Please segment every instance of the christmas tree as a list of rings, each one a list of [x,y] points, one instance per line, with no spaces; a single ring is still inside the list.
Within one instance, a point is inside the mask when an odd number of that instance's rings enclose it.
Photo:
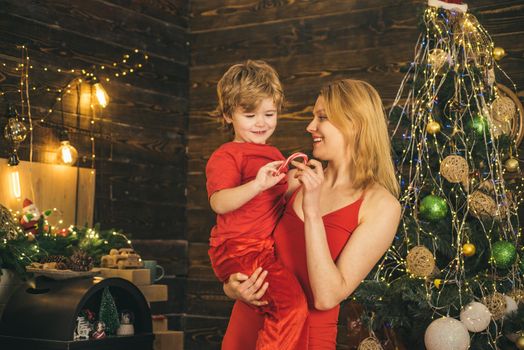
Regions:
[[[117,330],[120,325],[118,311],[114,300],[110,292],[108,287],[105,287],[103,291],[99,313],[99,320],[104,322],[105,326],[105,331],[107,335],[115,335]]]
[[[504,56],[504,50],[496,47],[487,32],[473,15],[467,12],[467,5],[451,0],[447,2],[431,0],[423,15],[422,32],[417,43],[414,60],[408,69],[390,113],[390,119],[394,124],[393,143],[402,191],[400,200],[403,207],[403,216],[393,245],[376,269],[355,293],[355,297],[366,309],[364,316],[375,330],[384,326],[393,327],[408,349],[448,350],[489,349],[524,349],[524,313],[521,271],[524,267],[524,256],[519,256],[522,246],[517,210],[521,197],[521,181],[517,158],[517,146],[521,138],[522,107],[510,88],[500,83],[512,84],[496,62]]]

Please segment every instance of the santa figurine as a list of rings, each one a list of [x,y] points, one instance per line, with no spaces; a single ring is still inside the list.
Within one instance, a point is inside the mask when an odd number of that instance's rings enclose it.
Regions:
[[[51,214],[51,210],[47,210],[41,213],[38,208],[34,205],[32,201],[26,198],[23,202],[23,214],[20,220],[21,225],[27,233],[36,234],[38,226],[40,219],[45,219]]]

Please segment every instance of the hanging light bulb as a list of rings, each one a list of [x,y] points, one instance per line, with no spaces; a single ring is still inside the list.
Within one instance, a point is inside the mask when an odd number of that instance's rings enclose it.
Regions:
[[[109,98],[104,88],[101,83],[96,83],[92,86],[95,90],[95,94],[99,103],[101,107],[105,108],[109,102]]]
[[[63,130],[60,135],[60,146],[57,151],[58,159],[61,164],[68,165],[73,165],[77,162],[78,153],[76,149],[71,145],[68,136],[67,131]]]
[[[18,119],[18,114],[16,110],[13,106],[9,105],[7,111],[6,116],[8,120],[4,130],[4,136],[7,140],[11,142],[13,146],[17,147],[20,143],[24,141],[27,135],[27,129],[23,123]]]
[[[8,159],[8,163],[9,169],[8,174],[11,193],[17,200],[21,200],[21,192],[20,177],[17,165],[19,164],[18,156],[17,156],[16,151],[10,155]]]

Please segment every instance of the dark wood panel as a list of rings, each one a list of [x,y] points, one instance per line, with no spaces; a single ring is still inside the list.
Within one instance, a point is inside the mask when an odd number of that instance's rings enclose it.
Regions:
[[[346,0],[322,1],[317,0],[301,1],[271,1],[249,0],[232,1],[216,0],[193,0],[191,4],[191,29],[194,34],[202,31],[231,29],[233,27],[243,27],[264,24],[272,24],[299,18],[324,17],[330,15],[343,13],[347,15],[355,14],[361,11],[384,6],[384,1],[376,0],[359,1],[355,0],[350,1]],[[388,2],[392,4],[402,4],[406,6],[413,6],[413,4],[422,1],[404,1],[397,0]],[[235,28],[236,31],[242,28]]]
[[[216,278],[211,267],[208,254],[209,245],[207,243],[203,243],[189,242],[189,263],[188,274],[190,278],[195,279],[203,279],[212,280]]]
[[[208,244],[209,240],[210,232],[211,227],[215,224],[215,217],[211,211],[211,209],[196,209],[187,207],[186,210],[187,224],[186,229],[187,235],[187,239],[191,242]]]
[[[185,298],[187,286],[187,277],[180,275],[175,276],[173,275],[167,275],[157,283],[164,284],[168,286],[168,300],[165,302],[160,302],[151,303],[151,313],[154,315],[174,313],[181,313],[185,312],[186,308],[185,306],[186,304]]]
[[[100,1],[79,1],[73,2],[65,0],[57,0],[40,4],[34,1],[26,0],[21,0],[14,2],[3,3],[2,10],[17,21],[21,19],[46,24],[51,27],[58,28],[63,32],[70,32],[103,42],[112,42],[119,46],[123,45],[148,51],[149,53],[176,59],[180,62],[188,62],[187,50],[185,50],[187,39],[187,29],[181,28],[170,23],[153,20],[149,17],[127,8]],[[182,56],[185,52],[186,56]]]
[[[169,325],[170,329],[180,329],[184,331],[184,350],[220,350],[222,338],[227,327],[228,322],[228,318],[203,315],[185,314],[172,314],[168,316]]]
[[[95,221],[102,223],[103,227],[121,229],[129,233],[136,238],[144,238],[183,239],[185,236],[184,230],[186,222],[185,212],[185,208],[175,203],[169,204],[142,201],[122,200],[113,200],[97,193],[95,204]]]
[[[186,29],[188,28],[188,16],[189,0],[108,0],[108,2],[118,5],[127,9],[130,9],[153,18],[163,21],[169,24],[176,25]]]
[[[190,314],[227,317],[230,315],[235,300],[230,299],[224,294],[222,284],[216,279],[198,279],[190,278],[188,281],[188,287],[186,293],[186,312]]]
[[[172,275],[183,276],[187,275],[187,251],[188,246],[187,241],[183,240],[169,239],[133,239],[133,245],[140,254],[143,259],[152,259],[157,260],[158,264],[164,267],[167,275]]]
[[[417,10],[413,7],[404,7],[401,12],[398,7],[384,7],[386,8],[363,11],[356,16],[341,15],[337,14],[320,18],[307,19],[245,28],[237,31],[233,29],[219,32],[212,32],[192,35],[192,45],[191,59],[192,65],[219,64],[225,62],[230,62],[233,57],[236,61],[254,57],[266,59],[278,57],[288,57],[299,54],[313,54],[317,52],[325,52],[362,49],[372,47],[379,47],[402,42],[418,35],[416,28],[417,22]],[[330,25],[326,26],[327,21]]]
[[[114,62],[119,60],[124,54],[128,54],[133,48],[117,46],[113,43],[108,43],[99,41],[73,33],[63,31],[21,18],[16,18],[17,26],[0,26],[0,36],[4,37],[0,42],[0,48],[3,53],[15,57],[19,57],[20,53],[16,46],[22,44],[28,46],[30,56],[33,60],[35,66],[46,66],[55,70],[59,69],[85,69],[92,72],[92,66],[105,65],[105,70],[94,70],[100,78],[110,77],[112,79],[117,71],[111,68]],[[119,79],[146,89],[161,91],[165,93],[174,92],[178,95],[184,96],[187,86],[188,76],[186,64],[177,62],[174,58],[158,57],[151,54],[144,68]]]

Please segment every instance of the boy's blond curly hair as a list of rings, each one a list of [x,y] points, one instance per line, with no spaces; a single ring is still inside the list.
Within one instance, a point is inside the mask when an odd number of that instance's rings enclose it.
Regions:
[[[260,60],[248,60],[242,63],[236,64],[230,67],[217,84],[217,90],[218,102],[217,113],[221,118],[225,115],[231,118],[236,108],[240,106],[246,111],[250,112],[256,109],[263,98],[272,98],[279,113],[283,104],[284,96],[279,77],[275,69],[265,62]]]

